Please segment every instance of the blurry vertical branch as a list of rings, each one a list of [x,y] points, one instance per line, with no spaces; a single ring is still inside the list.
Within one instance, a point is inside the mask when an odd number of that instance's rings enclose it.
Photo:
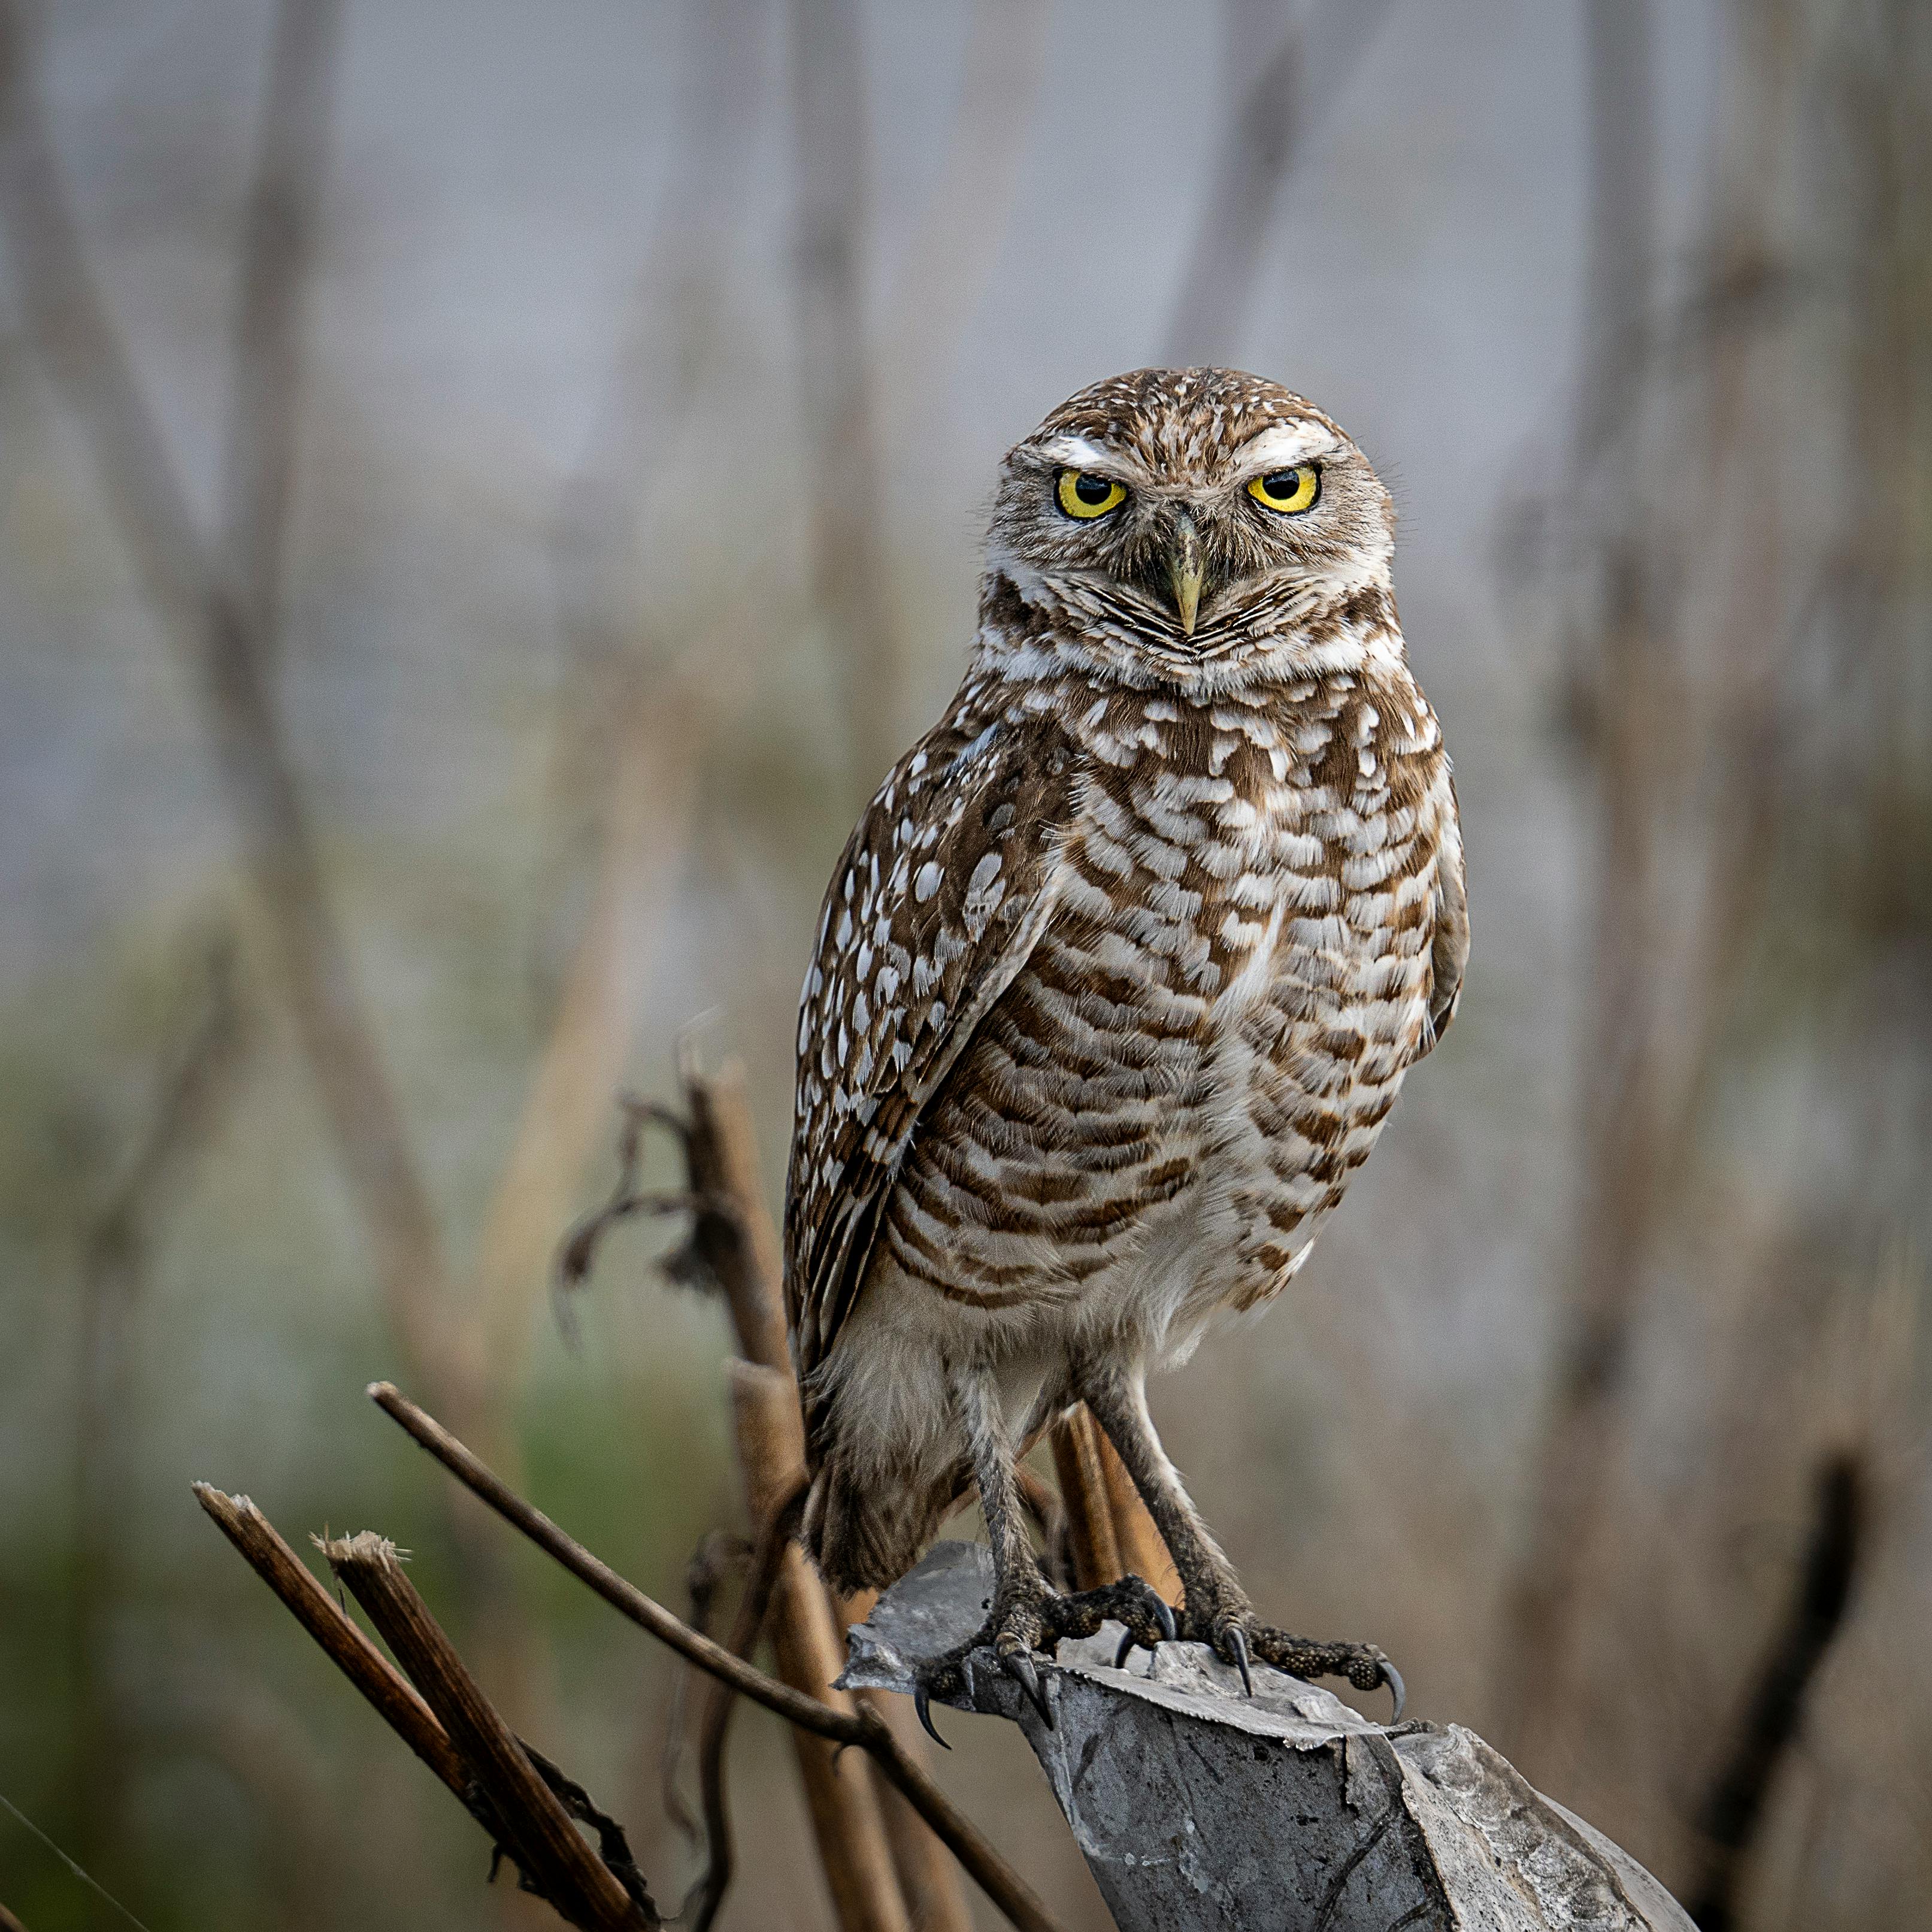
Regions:
[[[576,1186],[630,1052],[695,806],[698,773],[709,736],[752,688],[755,644],[776,602],[753,580],[721,595],[716,581],[694,588],[640,538],[660,490],[690,485],[682,456],[716,366],[726,303],[721,238],[740,218],[755,134],[760,62],[770,0],[726,0],[688,14],[686,74],[671,150],[674,171],[637,284],[636,313],[600,408],[592,443],[562,494],[552,550],[566,666],[552,789],[554,808],[566,823],[544,870],[566,881],[557,910],[568,936],[549,1026],[512,1148],[490,1203],[478,1256],[479,1294],[492,1375],[512,1385],[520,1373],[556,1234],[576,1204]]]
[[[12,0],[0,0],[0,200],[30,334],[84,425],[110,508],[136,560],[148,596],[182,649],[206,710],[222,777],[305,1054],[320,1090],[338,1154],[370,1235],[391,1329],[412,1371],[499,1460],[514,1466],[482,1373],[474,1325],[458,1318],[433,1205],[342,928],[330,904],[318,848],[270,686],[262,619],[274,610],[292,446],[300,292],[320,184],[297,175],[318,164],[332,26],[284,20],[278,33],[269,100],[306,135],[269,130],[248,230],[226,500],[236,506],[256,484],[267,494],[232,518],[254,554],[225,559],[200,537],[190,502],[82,248],[32,78],[28,34]],[[494,1546],[477,1536],[474,1507],[458,1502],[453,1516],[466,1552],[472,1605],[509,1679],[527,1678],[528,1651]],[[330,10],[286,0],[285,14]]]
[[[76,1420],[76,1614],[70,1622],[76,1714],[78,1855],[88,1867],[103,1863],[125,1830],[122,1798],[137,1742],[129,1735],[130,1686],[116,1669],[117,1628],[129,1587],[124,1552],[134,1454],[127,1422],[132,1391],[130,1328],[146,1288],[149,1258],[160,1220],[182,1190],[187,1168],[207,1144],[237,1086],[250,1040],[230,945],[225,939],[209,950],[191,1023],[166,1072],[149,1124],[87,1239],[81,1279],[80,1397]]]
[[[868,791],[890,769],[901,749],[904,680],[884,598],[878,444],[865,280],[869,232],[868,142],[860,12],[856,0],[792,0],[790,55],[797,191],[795,280],[800,373],[811,494],[814,587],[843,679],[842,701],[853,776]]]
[[[300,310],[314,259],[326,168],[328,128],[341,22],[341,0],[292,0],[278,10],[254,184],[245,217],[234,382],[224,466],[224,522],[226,553],[238,593],[262,650],[272,650],[277,634],[300,392]]]
[[[1594,952],[1585,1075],[1583,1198],[1578,1232],[1575,1312],[1543,1453],[1527,1552],[1515,1582],[1498,1667],[1504,1707],[1514,1715],[1517,1752],[1536,1717],[1562,1705],[1567,1642],[1606,1484],[1631,1321],[1653,1210],[1656,1003],[1652,793],[1661,717],[1651,559],[1636,494],[1654,263],[1653,76],[1648,0],[1600,0],[1586,9],[1590,174],[1584,358],[1574,489],[1589,508],[1594,554],[1574,676],[1596,764],[1595,870],[1589,928]]]
[[[266,683],[254,615],[236,592],[233,572],[200,538],[189,501],[81,246],[32,78],[26,34],[13,0],[0,0],[0,84],[4,84],[4,128],[0,134],[0,194],[28,325],[35,344],[82,420],[112,508],[152,600],[182,645],[209,715],[217,752],[254,883],[268,913],[298,1029],[315,1069],[344,1166],[374,1234],[391,1318],[408,1352],[440,1388],[450,1385],[446,1341],[431,1304],[442,1274],[433,1212],[404,1132],[400,1112],[365,1014],[347,945],[327,902],[316,847]],[[287,322],[292,301],[265,301],[258,314]],[[265,363],[286,352],[257,348]]]
[[[1761,1829],[1773,1780],[1798,1735],[1806,1695],[1848,1608],[1866,1528],[1868,1480],[1859,1454],[1842,1448],[1827,1459],[1816,1477],[1813,1528],[1792,1602],[1754,1685],[1731,1756],[1724,1765],[1699,1821],[1706,1846],[1705,1865],[1688,1908],[1702,1932],[1728,1932],[1737,1923],[1747,1860]]]
[[[804,1438],[782,1307],[780,1241],[764,1206],[752,1121],[741,1071],[734,1065],[708,1078],[687,1062],[682,1075],[682,1113],[628,1102],[618,1182],[608,1203],[578,1225],[560,1256],[559,1280],[567,1288],[585,1280],[605,1232],[627,1216],[690,1206],[694,1216],[689,1240],[664,1266],[675,1280],[710,1282],[728,1310],[738,1354],[730,1364],[735,1438],[748,1516],[764,1548],[782,1526],[782,1537],[748,1586],[735,1651],[748,1656],[768,1624],[779,1678],[797,1692],[849,1718],[856,1710],[851,1694],[833,1687],[845,1661],[839,1609],[791,1536],[803,1484]],[[802,1786],[835,1913],[844,1932],[963,1932],[970,1922],[957,1874],[926,1825],[860,1758],[829,1750],[820,1736],[794,1735]],[[703,1762],[709,1867],[686,1911],[697,1932],[711,1924],[731,1876],[734,1857],[723,1786],[724,1737],[730,1707],[715,1690],[705,1718]],[[653,1121],[677,1132],[686,1162],[686,1192],[670,1198],[639,1191],[641,1132]],[[924,1738],[904,1729],[902,1708],[878,1711],[904,1762],[923,1766]]]
[[[1586,932],[1595,968],[1582,1071],[1581,1186],[1570,1310],[1497,1678],[1526,1754],[1590,1738],[1600,1760],[1617,1749],[1592,1715],[1607,1660],[1593,1649],[1625,1618],[1664,1653],[1705,1649],[1708,1694],[1678,1734],[1699,1742],[1733,1699],[1735,1659],[1709,1631],[1664,1627],[1672,1595],[1654,1565],[1631,1559],[1634,1534],[1648,1534],[1676,1574],[1708,1580],[1713,1546],[1821,1458],[1816,1309],[1833,1274],[1860,1276],[1922,1205],[1895,1152],[1924,1138],[1930,791],[1902,774],[1932,740],[1925,678],[1902,670],[1926,553],[1908,507],[1924,486],[1924,345],[1932,330],[1922,205],[1915,220],[1900,191],[1932,167],[1923,104],[1932,41],[1924,10],[1877,0],[1832,10],[1786,1],[1727,10],[1710,196],[1681,292],[1660,298],[1649,16],[1641,0],[1606,0],[1588,10],[1592,200],[1583,392],[1560,536],[1581,588],[1569,709],[1594,776],[1595,892]],[[1629,1490],[1634,1354],[1650,1282],[1699,1280],[1738,1296],[1738,1347],[1712,1364],[1708,1439],[1694,1486],[1698,1519],[1648,1522]],[[1718,1220],[1736,1203],[1711,1166],[1714,1094],[1772,1063],[1797,1066],[1817,1132],[1795,1137],[1788,1174],[1755,1177],[1779,1202],[1760,1229]],[[1821,234],[1804,226],[1806,136],[1822,122],[1832,182]],[[1796,1719],[1791,1696],[1778,1742],[1736,1742],[1761,1804]],[[1736,1897],[1748,1843],[1732,1805],[1724,1887]],[[1838,1161],[1857,1178],[1850,1202],[1814,1192]],[[1663,1758],[1670,1748],[1634,1724],[1622,1748]],[[1782,1385],[1792,1406],[1768,1426],[1765,1389]],[[1841,1093],[1828,1070],[1839,1060],[1859,1071]],[[1840,1609],[1857,1539],[1844,1536]],[[1836,1616],[1815,1624],[1814,1668]]]
[[[1280,0],[1228,0],[1224,65],[1228,98],[1238,100],[1238,111],[1226,118],[1170,321],[1163,356],[1170,365],[1232,362],[1238,358],[1240,328],[1250,308],[1280,190],[1320,112],[1340,94],[1390,8],[1391,0],[1352,0],[1348,5],[1313,4],[1285,27]]]

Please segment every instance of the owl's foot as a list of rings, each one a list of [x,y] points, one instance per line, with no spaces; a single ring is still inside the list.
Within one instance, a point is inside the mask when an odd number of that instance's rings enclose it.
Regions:
[[[1366,1644],[1324,1642],[1294,1635],[1256,1621],[1250,1611],[1219,1616],[1204,1635],[1217,1655],[1239,1671],[1244,1688],[1252,1695],[1251,1659],[1269,1664],[1308,1682],[1325,1677],[1346,1678],[1358,1691],[1371,1692],[1385,1685],[1390,1690],[1395,1706],[1390,1723],[1399,1721],[1406,1702],[1406,1687],[1400,1672],[1379,1647]]]
[[[1114,1659],[1114,1668],[1122,1669],[1136,1647],[1153,1654],[1160,1642],[1174,1640],[1178,1628],[1174,1610],[1161,1596],[1140,1577],[1129,1575],[1117,1582],[1060,1598],[1066,1620],[1060,1634],[1080,1638],[1096,1634],[1104,1622],[1114,1621],[1123,1625],[1123,1634]]]
[[[949,1748],[934,1725],[929,1709],[932,1700],[973,1701],[974,1654],[991,1648],[999,1668],[1019,1683],[1045,1724],[1052,1729],[1054,1720],[1040,1682],[1036,1659],[1053,1656],[1061,1639],[1091,1636],[1109,1619],[1122,1623],[1125,1633],[1115,1660],[1118,1668],[1136,1646],[1152,1652],[1160,1642],[1174,1638],[1178,1625],[1172,1608],[1143,1580],[1131,1576],[1112,1585],[1074,1594],[1063,1594],[1044,1585],[996,1610],[986,1624],[966,1642],[922,1662],[914,1671],[914,1705],[922,1725],[936,1742]]]

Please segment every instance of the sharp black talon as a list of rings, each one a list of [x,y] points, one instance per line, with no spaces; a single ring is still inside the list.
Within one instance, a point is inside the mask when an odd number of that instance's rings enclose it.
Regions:
[[[943,1748],[950,1750],[951,1747],[937,1730],[931,1714],[928,1693],[924,1684],[916,1680],[912,1693],[916,1714],[921,1725],[934,1741]]]
[[[1113,1666],[1118,1670],[1124,1668],[1130,1653],[1136,1645],[1137,1640],[1132,1630],[1128,1630],[1124,1635],[1118,1649]]]
[[[1030,1652],[1023,1648],[999,1652],[1002,1668],[1020,1684],[1048,1729],[1054,1727],[1054,1718],[1046,1698],[1036,1664]]]
[[[1251,1697],[1253,1694],[1249,1647],[1245,1633],[1238,1624],[1230,1628],[1228,1634],[1230,1645],[1234,1653],[1234,1660],[1246,1694]]]
[[[1165,1600],[1156,1596],[1155,1600],[1155,1613],[1165,1640],[1173,1641],[1177,1638],[1178,1626],[1173,1609]]]
[[[1406,1702],[1406,1687],[1401,1675],[1393,1664],[1384,1658],[1380,1661],[1384,1681],[1393,1694],[1394,1707],[1390,1724],[1400,1722]]]

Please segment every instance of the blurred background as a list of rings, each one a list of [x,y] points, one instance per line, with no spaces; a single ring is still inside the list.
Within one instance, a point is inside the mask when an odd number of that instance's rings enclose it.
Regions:
[[[614,1238],[564,1340],[549,1287],[556,1237],[610,1184],[618,1090],[670,1096],[678,1046],[746,1064],[776,1205],[788,1125],[794,1000],[824,878],[862,800],[956,683],[973,627],[980,526],[1000,453],[1073,388],[1141,364],[1219,360],[1277,376],[1336,415],[1394,484],[1404,626],[1457,763],[1476,938],[1463,1005],[1293,1294],[1156,1387],[1156,1418],[1260,1604],[1291,1627],[1384,1643],[1426,1718],[1470,1724],[1686,1894],[1725,1886],[1739,1788],[1763,1799],[1726,1910],[1753,1928],[1932,1926],[1932,1502],[1925,1312],[1932,1184],[1932,12],[1916,0],[1228,0],[1220,10],[1131,0],[714,0],[714,4],[64,0],[0,25],[0,1790],[152,1928],[542,1923],[497,1888],[474,1827],[350,1694],[193,1506],[191,1478],[251,1492],[284,1531],[382,1529],[525,1730],[622,1817],[661,1900],[695,1869],[660,1797],[674,1671],[665,1655],[538,1558],[453,1518],[436,1472],[363,1398],[379,1376],[429,1401],[617,1568],[674,1604],[704,1534],[742,1526],[728,1436],[720,1310],[660,1279],[649,1230]],[[1099,1901],[1018,1736],[956,1718],[944,1780],[1074,1926],[1103,1924]],[[784,1738],[745,1713],[734,1778],[749,1846],[727,1925],[829,1924]],[[34,1932],[122,1922],[10,1816],[0,1812],[0,1896]],[[1810,1676],[1788,1748],[1748,1719],[1772,1658]]]

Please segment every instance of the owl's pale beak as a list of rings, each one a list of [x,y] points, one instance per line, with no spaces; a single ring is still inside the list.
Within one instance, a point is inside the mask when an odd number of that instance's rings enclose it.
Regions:
[[[1192,636],[1204,575],[1202,542],[1192,517],[1184,511],[1178,516],[1168,542],[1167,562],[1175,607],[1184,635]]]

